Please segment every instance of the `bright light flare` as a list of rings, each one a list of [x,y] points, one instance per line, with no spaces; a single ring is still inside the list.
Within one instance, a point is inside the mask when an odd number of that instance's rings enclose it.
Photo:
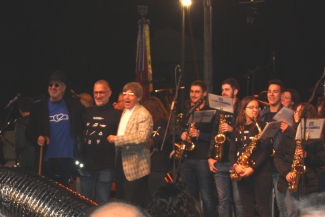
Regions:
[[[192,3],[192,1],[190,0],[181,0],[182,5],[185,6],[190,6]]]

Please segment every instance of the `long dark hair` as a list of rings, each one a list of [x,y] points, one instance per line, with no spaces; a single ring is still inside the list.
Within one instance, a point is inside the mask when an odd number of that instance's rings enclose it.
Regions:
[[[255,101],[259,102],[252,96],[247,96],[241,100],[237,111],[237,115],[235,127],[236,130],[241,131],[243,130],[245,126],[246,120],[245,110],[247,106],[250,102],[255,100]],[[256,118],[256,119],[259,123],[261,120],[258,111],[258,115]],[[252,125],[252,129],[253,129],[257,126],[254,125],[256,124]]]
[[[153,121],[154,122],[158,120],[160,118],[167,120],[168,120],[168,113],[164,106],[160,100],[159,98],[155,97],[151,97],[144,101],[143,105],[149,112],[152,115]]]
[[[309,104],[307,110],[306,109],[307,115],[306,113],[307,118],[319,118],[320,116],[317,112],[316,108],[313,105]],[[308,103],[303,102],[301,103],[300,103],[296,105],[296,110],[300,105],[301,107],[301,112],[303,111],[307,104]],[[295,123],[295,127],[297,128],[298,123]],[[299,118],[300,120],[301,118],[301,113]]]

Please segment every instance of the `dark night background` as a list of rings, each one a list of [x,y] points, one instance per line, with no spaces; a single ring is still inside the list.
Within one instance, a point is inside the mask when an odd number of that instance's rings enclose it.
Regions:
[[[135,79],[135,63],[137,30],[137,21],[141,18],[136,9],[138,4],[148,4],[148,13],[144,16],[151,21],[150,28],[151,40],[156,43],[152,48],[153,79],[160,82],[154,83],[154,88],[171,88],[175,82],[173,76],[175,65],[180,63],[181,8],[178,0],[110,0],[102,1],[96,0],[66,1],[29,1],[18,0],[14,1],[1,1],[0,17],[1,27],[0,71],[1,75],[0,92],[0,112],[2,121],[7,112],[2,108],[19,92],[29,96],[47,93],[48,78],[54,69],[61,69],[67,73],[69,87],[77,93],[92,92],[93,83],[99,79],[107,79],[112,87],[114,101],[124,84]],[[306,101],[311,93],[306,90],[314,85],[323,73],[325,63],[324,0],[267,0],[263,3],[251,4],[239,4],[240,0],[211,0],[213,11],[213,51],[214,93],[220,94],[220,84],[224,78],[235,77],[241,84],[241,97],[246,96],[246,79],[243,75],[259,66],[263,69],[255,73],[254,80],[250,79],[250,87],[253,82],[255,94],[267,88],[267,81],[271,78],[281,78],[286,86],[297,89]],[[192,0],[191,17],[194,39],[203,42],[203,0]],[[185,83],[187,84],[197,78],[193,70],[186,70],[192,68],[191,45],[189,42],[185,68]],[[162,44],[157,43],[160,31],[165,29],[176,31],[179,35],[171,41],[165,40]],[[197,49],[200,79],[203,79],[202,47]],[[266,69],[262,68],[270,63],[272,52],[276,54],[275,71],[271,66]],[[161,60],[161,56],[174,56],[174,61],[165,62]],[[187,20],[186,35],[190,33]]]

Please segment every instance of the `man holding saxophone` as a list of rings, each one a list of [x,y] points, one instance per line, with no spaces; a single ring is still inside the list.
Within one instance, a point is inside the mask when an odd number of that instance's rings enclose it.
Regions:
[[[235,208],[236,217],[240,217],[243,216],[242,205],[240,200],[237,186],[237,182],[233,181],[230,187],[230,181],[229,172],[232,167],[228,155],[230,143],[230,138],[233,131],[233,126],[235,125],[237,109],[239,100],[238,101],[237,95],[240,88],[238,82],[232,78],[228,78],[222,82],[222,96],[228,98],[233,98],[234,113],[225,112],[217,110],[214,121],[211,137],[211,141],[208,153],[208,160],[210,171],[214,173],[214,177],[216,185],[218,196],[218,210],[219,216],[229,217],[232,216],[230,212],[230,199],[232,194]]]
[[[197,199],[198,201],[201,199],[203,203],[203,211],[205,217],[211,217],[216,216],[215,209],[215,199],[213,193],[213,186],[212,179],[206,159],[206,154],[208,150],[210,141],[213,119],[211,123],[193,123],[191,113],[196,106],[196,111],[207,110],[212,110],[206,103],[205,98],[207,94],[207,88],[205,83],[200,80],[195,80],[190,87],[190,107],[188,108],[182,121],[182,125],[180,133],[182,141],[185,145],[189,142],[191,149],[183,152],[183,157],[180,166],[180,173],[182,181],[190,195]]]

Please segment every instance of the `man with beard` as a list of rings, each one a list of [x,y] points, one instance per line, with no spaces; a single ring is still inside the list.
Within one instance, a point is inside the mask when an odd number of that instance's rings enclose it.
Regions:
[[[228,78],[222,82],[222,96],[228,98],[232,98],[233,100],[234,113],[224,112],[220,110],[217,110],[211,136],[211,141],[208,153],[208,160],[210,171],[214,173],[214,177],[217,191],[218,195],[218,210],[219,216],[230,217],[230,199],[232,194],[235,208],[236,217],[240,217],[243,216],[243,208],[240,199],[236,181],[231,181],[229,175],[229,171],[231,170],[232,166],[229,160],[228,154],[230,145],[230,140],[236,120],[238,104],[239,101],[237,97],[240,88],[238,82],[232,78]],[[219,133],[224,135],[225,137],[224,143],[219,145],[223,146],[222,158],[218,157],[216,160],[215,138]],[[224,115],[224,120],[221,120],[224,123],[220,123],[220,119],[221,115]]]
[[[267,94],[267,98],[269,103],[269,107],[267,107],[264,109],[260,111],[260,117],[267,123],[274,121],[273,118],[276,114],[282,107],[281,101],[281,97],[284,90],[284,86],[281,80],[275,79],[269,81],[268,91]],[[280,192],[277,188],[278,177],[279,175],[278,171],[273,166],[273,175],[272,173],[273,184],[275,195],[277,205],[280,213],[280,217],[287,217],[288,215],[286,206],[289,206],[289,204],[285,204],[285,197],[284,193]],[[273,137],[271,141],[273,146],[273,149],[276,150],[281,140],[283,135],[280,129],[279,132]],[[282,129],[286,129],[288,124],[284,121],[283,121],[280,128]],[[273,199],[272,202],[273,204]]]
[[[109,83],[104,80],[99,80],[94,85],[93,91],[95,103],[95,106],[86,109],[84,115],[83,124],[84,128],[83,133],[84,151],[82,155],[84,165],[84,169],[91,175],[87,177],[81,177],[80,193],[88,198],[97,202],[97,203],[108,202],[110,198],[110,192],[112,183],[115,177],[115,147],[113,143],[109,143],[107,140],[108,135],[116,133],[122,111],[114,109],[109,100],[112,93]]]
[[[195,123],[196,127],[187,127],[192,124],[192,117],[189,113],[190,108],[189,107],[185,114],[188,114],[182,121],[180,134],[183,141],[194,143],[196,147],[191,151],[185,151],[183,155],[184,157],[180,164],[180,173],[182,181],[190,195],[191,195],[199,201],[202,200],[203,204],[203,212],[206,217],[216,216],[215,209],[215,199],[213,195],[213,188],[212,178],[207,160],[206,160],[210,142],[212,125],[213,121],[210,123]],[[200,80],[195,80],[190,87],[190,106],[199,105],[195,111],[210,110],[212,109],[206,105],[206,99],[207,91],[206,84]]]

